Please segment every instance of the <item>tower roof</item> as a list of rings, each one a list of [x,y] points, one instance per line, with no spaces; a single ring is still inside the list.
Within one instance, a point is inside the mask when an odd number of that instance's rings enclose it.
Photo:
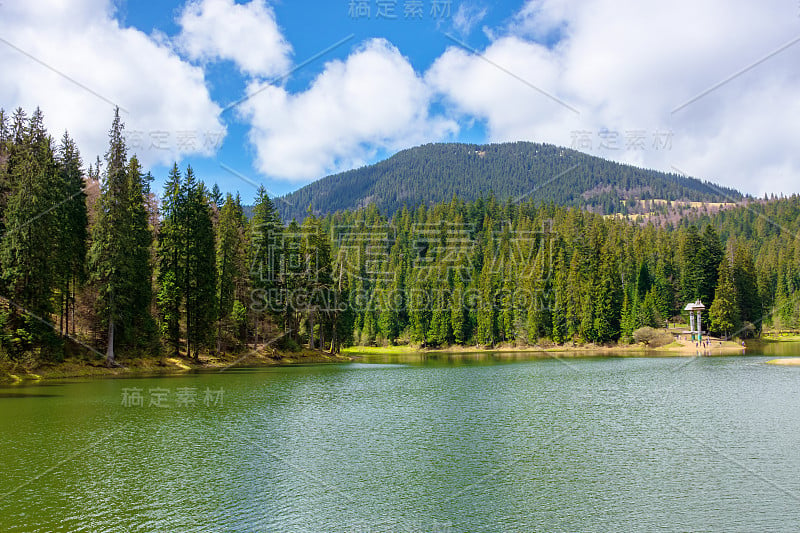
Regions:
[[[683,309],[686,311],[691,311],[704,310],[705,308],[704,304],[698,299],[696,302],[687,304],[685,308]]]

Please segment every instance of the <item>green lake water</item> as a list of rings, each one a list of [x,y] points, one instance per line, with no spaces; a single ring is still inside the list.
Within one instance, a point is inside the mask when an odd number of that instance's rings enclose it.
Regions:
[[[0,531],[797,531],[800,526],[800,368],[766,365],[767,356],[750,355],[743,357],[669,358],[605,358],[561,360],[433,359],[404,364],[366,363],[193,373],[178,377],[94,380],[0,389]],[[800,354],[799,345],[783,345],[781,355]]]

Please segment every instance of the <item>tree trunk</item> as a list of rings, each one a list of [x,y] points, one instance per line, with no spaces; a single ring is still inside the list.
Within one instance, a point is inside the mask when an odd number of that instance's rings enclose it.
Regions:
[[[72,334],[74,337],[76,333],[75,320],[75,314],[76,292],[76,280],[74,276],[73,277],[72,287],[70,299],[71,305],[71,312]]]
[[[116,366],[115,356],[114,351],[114,324],[113,317],[109,317],[109,326],[108,341],[106,357],[106,362],[107,366],[111,367]]]
[[[192,321],[190,306],[187,300],[186,311],[186,353],[188,358],[191,358],[192,354],[191,349],[191,342],[192,332],[191,319]]]
[[[313,350],[314,348],[314,321],[313,312],[309,314],[309,349]]]
[[[216,350],[217,352],[221,352],[222,323],[222,319],[218,319],[217,337],[216,342]]]
[[[65,333],[64,326],[65,304],[66,305],[63,291],[60,291],[59,315],[59,335],[64,336]]]
[[[336,317],[334,317],[332,330],[332,334],[330,346],[330,353],[332,354],[336,354],[335,349],[337,340]]]
[[[67,289],[65,298],[64,309],[64,322],[65,320],[64,329],[64,336],[69,336],[69,332],[70,318],[69,314],[70,312],[70,298],[71,294],[70,285],[68,282]]]

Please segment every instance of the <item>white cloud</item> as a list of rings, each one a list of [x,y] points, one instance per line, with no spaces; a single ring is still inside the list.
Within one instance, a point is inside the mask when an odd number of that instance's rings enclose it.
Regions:
[[[444,139],[455,130],[452,121],[431,117],[429,113],[430,91],[407,60],[394,46],[381,38],[367,42],[344,61],[336,60],[328,63],[306,91],[291,95],[282,87],[255,82],[249,85],[248,92],[252,97],[240,106],[240,113],[251,125],[249,138],[255,149],[257,158],[256,167],[265,174],[286,180],[305,181],[320,177],[325,173],[348,169],[367,163],[381,150],[395,150],[428,141]]]
[[[462,2],[453,16],[453,25],[456,30],[463,35],[468,35],[476,25],[480,23],[485,17],[487,13],[487,9],[476,5]]]
[[[232,60],[242,72],[252,76],[275,76],[284,74],[290,68],[292,49],[277,24],[273,10],[262,0],[252,0],[246,4],[237,4],[232,0],[194,0],[187,4],[177,20],[182,29],[176,40],[178,45],[191,59],[204,61],[223,60]]]
[[[220,109],[210,98],[201,69],[183,62],[174,52],[136,29],[119,27],[109,0],[82,0],[67,3],[55,0],[19,3],[3,4],[0,20],[0,35],[29,56],[0,41],[0,63],[7,75],[0,87],[0,105],[10,111],[20,105],[30,114],[37,105],[42,108],[48,130],[57,140],[66,129],[77,142],[85,161],[89,162],[106,151],[114,104],[123,109],[121,115],[128,131],[130,152],[136,152],[143,165],[165,164],[189,154],[214,154],[214,144],[226,130],[219,118]]]
[[[800,123],[796,119],[800,104],[799,42],[754,66],[753,65],[800,34],[796,5],[776,0],[756,4],[709,1],[678,0],[665,4],[612,0],[565,1],[537,0],[528,2],[504,32],[482,52],[485,58],[509,71],[504,72],[481,58],[454,47],[440,56],[425,76],[430,85],[449,102],[450,113],[466,122],[477,116],[486,122],[492,141],[526,139],[570,146],[578,131],[589,132],[595,154],[669,171],[675,166],[690,174],[728,184],[756,194],[772,189],[800,192],[800,154],[793,145],[800,136]],[[625,149],[629,133],[645,132],[645,150]],[[619,149],[601,147],[603,129],[618,133]],[[671,147],[655,149],[652,142],[658,133],[671,132]],[[754,67],[690,103],[693,98],[750,66]],[[577,115],[538,91],[545,92],[580,111]]]
[[[555,95],[560,93],[560,73],[551,51],[540,45],[513,37],[505,37],[494,42],[478,57],[457,47],[451,47],[438,59],[426,74],[426,80],[432,88],[444,94],[449,105],[457,114],[477,118],[486,122],[491,141],[552,138],[552,123],[562,124],[570,121],[575,114],[567,103]]]

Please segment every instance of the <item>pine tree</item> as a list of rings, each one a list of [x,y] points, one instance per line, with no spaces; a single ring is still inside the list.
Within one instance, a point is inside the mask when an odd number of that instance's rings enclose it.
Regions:
[[[637,307],[636,329],[643,327],[659,328],[663,326],[663,319],[658,312],[654,294],[652,290],[647,293],[642,301]]]
[[[409,304],[409,315],[411,339],[424,345],[427,343],[430,329],[431,314],[430,297],[430,287],[424,278],[424,275],[417,271],[413,276],[408,288],[409,292],[408,300]]]
[[[479,294],[478,305],[476,310],[477,316],[477,322],[476,339],[479,344],[490,346],[494,345],[498,338],[497,329],[497,321],[498,311],[496,281],[491,262],[486,262],[478,280]]]
[[[203,183],[195,181],[192,168],[188,167],[185,175],[183,188],[186,199],[186,214],[184,235],[186,244],[186,259],[184,279],[184,292],[186,315],[186,335],[187,355],[199,360],[199,351],[210,344],[213,332],[212,326],[216,313],[216,253],[211,210],[208,196]]]
[[[793,291],[789,286],[791,283],[789,274],[781,270],[777,279],[777,285],[774,302],[773,318],[776,326],[783,329],[792,329],[796,327],[797,323],[797,319],[794,313],[795,304],[797,299]]]
[[[675,300],[674,291],[672,285],[668,279],[665,270],[666,266],[662,263],[657,267],[652,289],[654,294],[655,302],[659,314],[663,320],[667,320],[674,315]]]
[[[709,309],[710,329],[716,333],[728,337],[738,327],[739,321],[739,312],[738,305],[736,301],[736,289],[733,278],[731,264],[727,258],[720,263],[718,271],[718,284],[715,293],[714,302]]]
[[[108,323],[107,347],[106,360],[108,365],[116,365],[115,354],[115,338],[119,337],[123,344],[144,337],[147,332],[139,330],[148,321],[151,271],[149,260],[149,243],[152,238],[149,231],[145,201],[146,186],[137,161],[127,165],[127,151],[122,133],[124,128],[117,108],[109,135],[109,149],[106,155],[106,167],[95,225],[92,229],[92,246],[90,250],[90,268],[93,280],[98,286],[100,314]]]
[[[681,299],[685,302],[693,302],[703,296],[701,286],[706,275],[704,271],[706,261],[700,252],[703,248],[703,242],[700,236],[699,231],[695,225],[690,225],[687,230],[682,241],[681,252],[682,265],[681,290]]]
[[[148,346],[155,333],[155,325],[150,311],[153,298],[152,286],[153,268],[151,257],[151,249],[153,242],[153,232],[150,224],[147,200],[150,194],[150,181],[152,177],[148,174],[143,174],[137,156],[130,157],[126,175],[128,195],[128,231],[126,235],[125,244],[129,251],[126,258],[128,283],[130,295],[127,313],[132,327],[125,331],[122,340],[131,345]]]
[[[498,326],[498,333],[501,341],[511,341],[515,339],[517,334],[517,329],[516,318],[523,312],[516,310],[517,295],[517,285],[518,275],[516,269],[511,265],[506,267],[499,297]]]
[[[454,287],[451,302],[450,314],[451,328],[455,344],[463,344],[467,342],[468,338],[468,316],[465,285],[459,272],[454,282]]]
[[[652,284],[652,280],[647,263],[642,260],[636,281],[636,287],[639,300],[643,300],[646,294],[650,291]]]
[[[623,296],[623,302],[620,325],[621,329],[621,338],[627,340],[632,340],[633,333],[637,328],[637,310],[633,303],[631,298],[629,295],[629,290],[625,288]]]
[[[567,295],[567,274],[565,266],[565,252],[560,246],[554,265],[554,305],[552,313],[552,339],[555,343],[562,344],[567,340],[567,329],[566,306],[565,299]]]
[[[621,305],[619,288],[621,284],[618,278],[614,252],[608,244],[603,249],[601,261],[601,270],[594,298],[595,304],[594,314],[595,318],[594,329],[598,342],[608,342],[619,338],[620,332]]]
[[[572,253],[567,278],[565,285],[566,289],[564,296],[566,324],[566,339],[574,338],[580,334],[581,314],[581,287],[585,280],[584,276],[581,270],[579,255],[580,251],[576,249]]]
[[[725,258],[725,253],[718,235],[712,226],[709,223],[704,230],[702,237],[702,245],[700,254],[702,265],[702,274],[699,289],[699,296],[705,305],[710,308],[715,297],[715,289],[717,285],[718,272],[719,266]]]
[[[379,296],[380,308],[378,316],[377,325],[380,333],[387,341],[392,346],[399,333],[399,326],[398,322],[397,311],[393,306],[391,290],[386,290]]]
[[[162,337],[173,355],[178,355],[180,348],[180,328],[185,266],[184,233],[183,227],[186,200],[181,184],[181,175],[176,162],[170,172],[164,190],[161,212],[162,217],[158,237],[158,273],[157,278],[158,292],[157,299]]]
[[[12,114],[10,127],[4,134],[5,141],[2,148],[3,152],[3,173],[0,185],[0,212],[3,216],[0,220],[0,230],[5,233],[6,221],[6,212],[11,195],[17,181],[15,169],[25,158],[29,157],[29,148],[26,139],[28,124],[28,118],[24,110],[20,106]]]
[[[330,240],[328,236],[323,230],[320,220],[312,215],[305,220],[303,226],[303,236],[301,252],[305,271],[303,293],[304,306],[300,308],[305,316],[309,348],[314,350],[318,343],[321,349],[325,341],[324,334],[331,326],[330,317],[333,281],[332,276],[332,266],[330,254]],[[320,337],[320,342],[316,343],[316,337]],[[378,329],[375,324],[373,332]]]
[[[751,325],[753,330],[745,333],[759,335],[762,328],[762,303],[759,291],[756,271],[753,259],[748,249],[743,246],[738,246],[734,254],[733,267],[733,276],[736,289],[736,297],[739,307],[741,320],[744,326]]]
[[[288,238],[284,239],[284,228],[276,209],[263,186],[258,190],[251,223],[252,252],[250,274],[251,285],[261,296],[259,303],[265,308],[256,312],[262,317],[265,310],[268,315],[277,318],[291,313],[290,302],[295,285],[301,282],[300,229],[296,224],[286,233]],[[284,331],[288,331],[294,327],[288,317],[284,321]]]
[[[0,107],[0,236],[2,236],[2,224],[3,214],[5,210],[6,200],[10,190],[9,164],[8,163],[11,144],[11,132],[8,122],[8,116],[4,109]]]
[[[556,304],[551,300],[550,257],[549,243],[543,240],[540,245],[535,258],[530,283],[530,300],[527,312],[527,320],[528,342],[533,343],[539,338],[551,335],[553,326],[552,322],[551,305]]]
[[[432,301],[432,306],[431,319],[428,336],[432,345],[440,345],[449,343],[452,339],[452,334],[449,309],[449,295],[444,287],[447,286],[446,279],[440,279],[435,289]]]
[[[217,292],[216,299],[218,308],[216,318],[218,322],[218,342],[221,341],[223,322],[229,322],[233,312],[234,304],[237,300],[237,284],[241,284],[246,274],[244,259],[244,235],[243,218],[241,214],[241,208],[231,194],[227,194],[220,214],[217,232],[216,266],[217,270]]]
[[[227,197],[224,198],[218,184],[215,183],[212,188],[209,194],[212,205],[214,206],[216,210],[221,210],[224,204],[223,198],[226,202],[227,201]]]
[[[265,295],[267,302],[267,309],[283,313],[284,332],[295,339],[299,339],[299,334],[301,315],[300,301],[305,289],[305,264],[302,252],[301,230],[296,221],[292,220],[279,238],[283,240],[279,249],[272,253],[280,256],[279,271],[280,278],[277,282],[278,297],[273,304],[269,294]],[[255,288],[261,283],[277,283],[270,279],[268,253],[260,259],[254,259],[251,269],[251,282]],[[253,240],[254,258],[265,249],[269,250],[270,241],[266,240],[259,244],[258,233],[253,229]],[[259,224],[263,224],[254,216],[252,223],[254,228]],[[268,235],[269,231],[268,227],[261,235]]]
[[[349,280],[344,268],[340,265],[333,278],[337,305],[334,306],[332,318],[333,324],[330,353],[334,354],[339,353],[341,346],[352,342],[355,318],[354,303],[352,298]]]
[[[13,152],[11,178],[13,185],[4,216],[5,232],[0,251],[2,257],[3,277],[7,291],[13,301],[27,312],[42,318],[47,317],[52,308],[51,297],[55,282],[55,269],[50,253],[57,244],[58,220],[54,207],[59,200],[52,184],[57,182],[58,171],[52,148],[52,143],[44,128],[42,112],[37,108],[28,123],[18,124],[16,120],[23,120],[24,114],[20,113],[15,121],[15,136]]]
[[[65,131],[59,148],[57,160],[59,180],[59,196],[64,197],[58,204],[56,215],[59,233],[56,245],[57,267],[56,277],[61,299],[60,309],[61,319],[60,328],[66,335],[69,331],[71,315],[73,320],[72,324],[74,332],[74,311],[77,288],[83,279],[87,249],[87,235],[88,216],[84,189],[85,185],[80,154],[76,145]]]

